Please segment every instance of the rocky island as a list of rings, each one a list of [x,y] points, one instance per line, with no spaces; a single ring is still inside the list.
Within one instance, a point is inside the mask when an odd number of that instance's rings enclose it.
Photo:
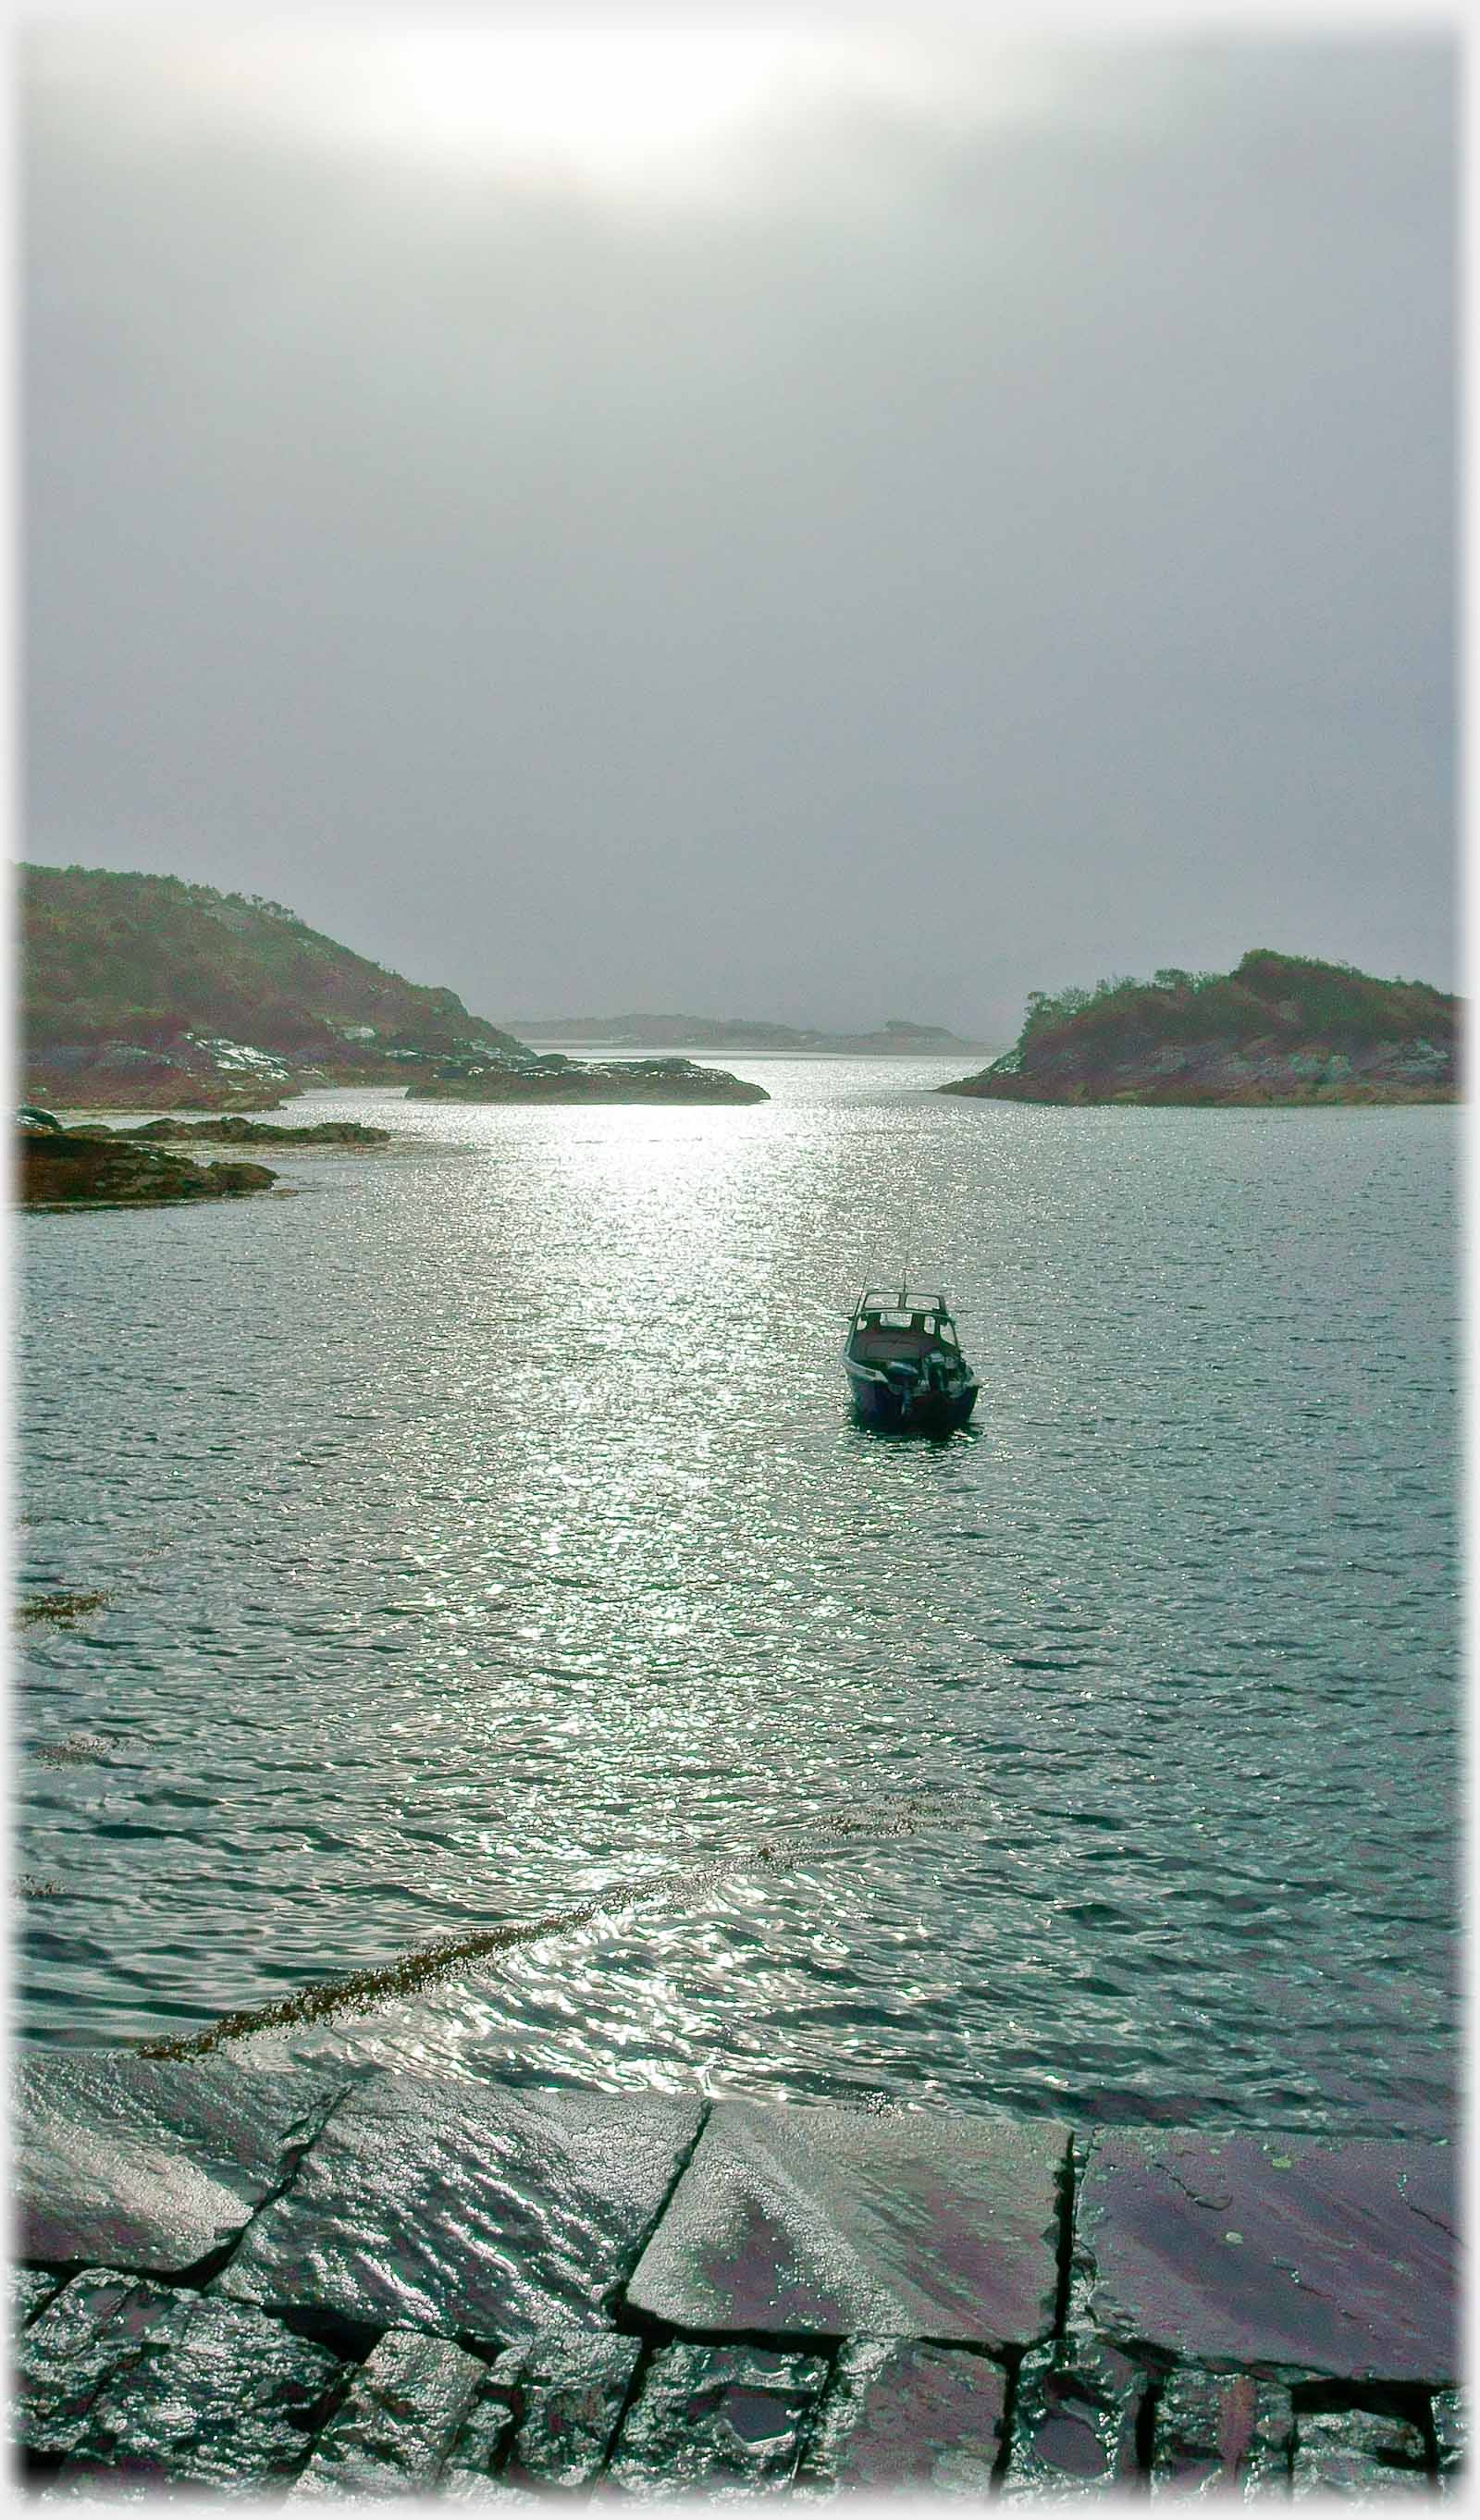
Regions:
[[[213,1162],[203,1166],[186,1156],[134,1141],[106,1129],[67,1130],[50,1113],[23,1107],[18,1123],[18,1197],[23,1206],[154,1204],[246,1195],[272,1188],[278,1178],[272,1170],[253,1162]]]
[[[1162,968],[1148,984],[1123,978],[1052,996],[1034,992],[1015,1048],[983,1070],[935,1089],[943,1094],[1063,1104],[1272,1105],[1445,1102],[1457,1100],[1458,999],[1420,982],[1378,979],[1340,964],[1254,949],[1228,975]]]
[[[516,1058],[450,1064],[409,1086],[407,1100],[474,1102],[606,1104],[662,1103],[715,1104],[763,1102],[771,1100],[765,1089],[723,1070],[702,1067],[681,1058],[626,1060],[602,1064],[577,1061],[557,1053],[539,1057],[527,1053]]]

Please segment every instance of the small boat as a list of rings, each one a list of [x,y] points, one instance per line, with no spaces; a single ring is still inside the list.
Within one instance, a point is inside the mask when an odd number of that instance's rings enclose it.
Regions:
[[[854,1309],[842,1359],[857,1412],[864,1422],[878,1429],[946,1433],[966,1425],[980,1386],[963,1357],[954,1322],[941,1296],[899,1290],[866,1289]]]

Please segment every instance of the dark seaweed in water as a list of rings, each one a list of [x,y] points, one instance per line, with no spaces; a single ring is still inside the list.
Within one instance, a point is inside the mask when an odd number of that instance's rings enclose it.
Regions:
[[[105,1591],[85,1592],[59,1591],[30,1598],[16,1606],[16,1619],[22,1625],[45,1622],[66,1624],[87,1616],[106,1605],[112,1597]]]
[[[905,1837],[941,1821],[949,1807],[964,1798],[947,1795],[938,1798],[901,1797],[897,1802],[830,1817],[816,1840],[762,1844],[728,1863],[666,1873],[536,1917],[514,1920],[403,1953],[381,1965],[355,1971],[256,2007],[230,2011],[198,2033],[140,2044],[140,2054],[168,2059],[209,2051],[235,2040],[267,2030],[324,2021],[350,2007],[363,2008],[413,1994],[471,1962],[516,1947],[541,1942],[642,1904],[667,1899],[672,1905],[707,1892],[740,1870],[779,1867],[837,1851],[835,1846],[858,1836]]]

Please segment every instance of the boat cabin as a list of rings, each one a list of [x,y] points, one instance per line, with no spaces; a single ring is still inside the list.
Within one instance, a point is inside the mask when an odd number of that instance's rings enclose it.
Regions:
[[[896,1360],[913,1361],[939,1349],[959,1357],[959,1340],[949,1312],[938,1295],[912,1292],[902,1289],[865,1291],[855,1311],[849,1344],[851,1353],[860,1361],[884,1365]]]

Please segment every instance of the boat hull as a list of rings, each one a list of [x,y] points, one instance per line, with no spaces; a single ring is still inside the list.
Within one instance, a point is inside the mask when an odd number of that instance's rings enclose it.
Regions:
[[[845,1367],[856,1413],[863,1423],[878,1431],[945,1434],[964,1428],[972,1414],[979,1387],[974,1381],[952,1393],[923,1390],[912,1395],[903,1394],[896,1386],[853,1371],[850,1365]]]

